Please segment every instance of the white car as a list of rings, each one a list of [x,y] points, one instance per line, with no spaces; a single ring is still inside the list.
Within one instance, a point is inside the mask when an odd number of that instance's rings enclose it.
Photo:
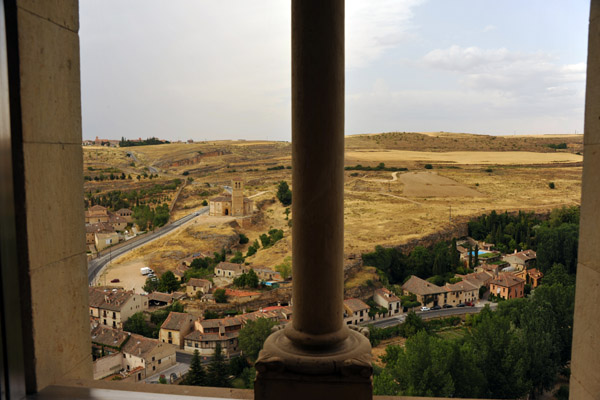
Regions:
[[[428,311],[432,310],[428,307],[425,306],[421,307],[421,311]]]

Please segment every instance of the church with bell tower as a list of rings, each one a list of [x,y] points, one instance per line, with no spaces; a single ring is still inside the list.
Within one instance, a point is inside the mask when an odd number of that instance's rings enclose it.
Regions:
[[[230,216],[239,217],[251,215],[254,210],[254,205],[252,200],[244,196],[244,181],[240,178],[233,178],[231,185],[231,193],[227,192],[227,191],[209,201],[209,216]]]

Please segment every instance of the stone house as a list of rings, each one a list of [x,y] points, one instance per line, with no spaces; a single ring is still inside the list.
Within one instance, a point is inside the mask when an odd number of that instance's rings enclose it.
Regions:
[[[89,310],[90,316],[98,320],[100,324],[111,327],[121,329],[129,317],[138,312],[148,309],[148,300],[146,296],[136,294],[132,291],[127,291],[120,289],[102,289],[89,287],[88,291],[89,295]]]
[[[243,274],[249,271],[250,269],[241,264],[232,263],[228,262],[220,262],[215,268],[215,275],[221,277],[234,278]]]
[[[174,312],[170,312],[168,316],[161,326],[159,333],[159,340],[163,342],[175,345],[182,349],[184,346],[184,342],[183,338],[193,330],[195,318],[191,314]]]
[[[98,222],[96,223],[86,224],[86,245],[95,245],[96,239],[96,233],[113,233],[115,230],[111,224],[102,222]]]
[[[464,280],[462,281],[467,281],[475,285],[479,288],[483,286],[489,289],[490,283],[496,275],[490,272],[484,270],[480,272],[475,272],[470,274],[464,275],[458,275]]]
[[[195,322],[195,330],[186,336],[184,340],[184,351],[191,352],[198,350],[201,356],[213,356],[217,343],[220,343],[222,351],[225,357],[229,358],[240,353],[238,341],[239,332],[242,326],[242,321],[236,317],[229,317],[220,319],[203,320]]]
[[[113,231],[114,232],[105,232],[95,233],[95,239],[94,241],[97,251],[100,251],[110,246],[117,244],[119,241],[119,237],[117,233]]]
[[[374,291],[373,299],[375,303],[382,307],[388,308],[388,316],[392,316],[401,313],[402,311],[400,299],[395,295],[385,288],[381,288]]]
[[[95,322],[91,331],[92,352],[94,356],[93,367],[93,379],[98,380],[118,373],[124,368],[122,364],[122,355],[121,350],[124,344],[128,341],[130,337],[129,333],[116,329],[110,328]]]
[[[514,275],[519,277],[525,280],[526,284],[530,284],[532,288],[536,288],[539,284],[542,277],[543,277],[543,273],[535,268],[530,268],[532,269],[527,269],[519,271],[513,272]]]
[[[253,268],[258,277],[261,281],[283,281],[283,279],[280,273],[276,271],[266,268]]]
[[[359,299],[352,298],[350,299],[346,299],[343,301],[344,311],[344,322],[348,325],[352,324],[357,325],[365,321],[368,321],[370,318],[368,314],[370,307],[365,303]]]
[[[467,303],[469,302],[473,303],[478,300],[478,295],[480,286],[467,280],[465,280],[452,284],[446,284],[446,289],[448,290],[447,297],[444,304],[447,304],[452,306],[456,306],[459,304]]]
[[[517,271],[521,271],[529,268],[533,266],[535,262],[536,258],[536,252],[532,250],[526,250],[519,252],[516,251],[512,254],[510,254],[503,257],[503,260],[507,262]]]
[[[122,349],[122,361],[125,371],[129,376],[124,380],[129,380],[139,382],[172,366],[176,363],[176,348],[160,341],[156,339],[152,339],[132,333],[130,338]]]
[[[519,277],[513,274],[509,273],[500,273],[490,284],[490,288],[491,294],[505,299],[520,298],[524,297],[524,289],[525,279]]]
[[[103,222],[109,222],[109,214],[107,208],[99,205],[96,205],[91,207],[85,211],[85,223],[87,224]]]
[[[225,192],[219,196],[213,198],[209,200],[209,216],[244,216],[252,214],[254,210],[254,202],[251,200],[243,196],[243,180],[239,179],[232,179],[232,192],[230,193]]]
[[[445,287],[441,287],[413,275],[405,283],[402,287],[404,295],[414,294],[416,296],[416,300],[422,304],[423,306],[432,307],[436,305],[442,305],[447,303],[448,295],[449,290]]]
[[[116,215],[122,218],[128,223],[134,222],[133,221],[133,211],[129,209],[125,208],[122,208],[115,212]]]
[[[200,292],[203,294],[208,294],[213,286],[211,281],[204,279],[194,278],[190,278],[186,285],[186,293],[188,297],[196,297],[197,293]]]
[[[118,215],[112,214],[109,217],[109,224],[117,231],[124,231],[126,228],[128,223],[126,219],[125,218]]]

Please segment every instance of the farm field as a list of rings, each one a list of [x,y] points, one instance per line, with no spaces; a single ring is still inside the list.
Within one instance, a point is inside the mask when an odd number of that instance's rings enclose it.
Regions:
[[[439,133],[395,133],[350,136],[346,138],[346,166],[362,165],[372,170],[345,170],[345,252],[347,256],[370,251],[377,245],[394,246],[438,232],[452,230],[472,217],[495,210],[500,212],[522,210],[541,212],[565,205],[579,204],[581,193],[582,149],[582,135],[567,135],[512,137]],[[170,219],[178,219],[202,207],[203,201],[220,194],[234,177],[241,176],[245,183],[245,196],[253,198],[257,211],[252,224],[242,227],[230,219],[224,218],[188,227],[165,237],[155,245],[142,247],[116,263],[143,261],[158,271],[175,268],[178,259],[199,252],[219,251],[224,244],[245,254],[249,245],[271,229],[283,229],[284,238],[268,249],[261,249],[245,261],[251,265],[273,267],[291,254],[291,229],[283,207],[275,198],[278,183],[283,180],[291,184],[291,146],[289,142],[245,141],[216,141],[187,144],[182,143],[124,148],[103,148],[96,146],[84,148],[84,176],[91,168],[120,168],[125,174],[157,171],[154,179],[141,179],[85,182],[85,191],[102,195],[116,185],[122,190],[180,179],[187,183],[175,201],[176,192],[165,194],[174,202]],[[350,283],[357,286],[374,276],[365,272]],[[375,168],[380,164],[407,170],[391,172]],[[235,241],[242,232],[251,240],[248,244],[241,245]],[[132,167],[132,159],[126,152],[132,152],[137,160]],[[566,149],[555,149],[564,142]]]

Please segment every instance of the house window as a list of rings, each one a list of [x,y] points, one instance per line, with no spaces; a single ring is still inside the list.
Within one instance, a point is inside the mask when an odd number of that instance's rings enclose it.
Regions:
[[[168,332],[168,338],[171,338],[172,336],[172,332]]]
[[[152,369],[154,372],[156,370],[156,366],[153,366]]]
[[[126,354],[123,354],[123,358],[126,358]]]
[[[162,360],[160,358],[158,361],[159,366],[160,365]]]
[[[112,318],[115,319],[116,318],[116,314],[114,311],[113,314]]]
[[[152,360],[153,361],[155,361],[155,357],[153,355]]]

